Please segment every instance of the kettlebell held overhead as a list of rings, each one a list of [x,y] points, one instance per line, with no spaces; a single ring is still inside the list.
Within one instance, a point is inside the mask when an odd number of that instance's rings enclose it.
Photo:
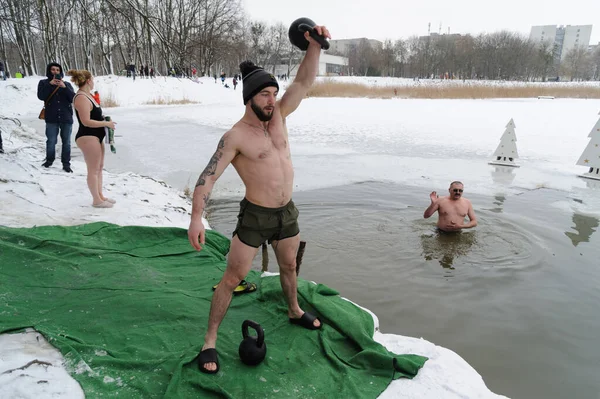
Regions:
[[[290,42],[304,52],[308,49],[309,43],[304,36],[304,33],[308,31],[311,37],[318,42],[323,50],[329,50],[330,45],[326,38],[318,34],[314,28],[317,24],[315,22],[308,18],[303,17],[296,20],[290,26],[288,34]]]
[[[245,320],[242,325],[242,331],[243,339],[239,347],[239,354],[240,358],[244,364],[253,366],[257,365],[263,361],[266,355],[266,345],[264,341],[264,332],[261,326],[257,323],[251,320]],[[257,333],[257,337],[249,336],[248,331],[248,327],[255,329]]]

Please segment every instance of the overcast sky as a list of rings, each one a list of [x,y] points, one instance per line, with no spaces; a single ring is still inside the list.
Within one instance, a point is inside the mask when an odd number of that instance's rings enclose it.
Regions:
[[[243,7],[252,20],[259,19],[270,23],[282,22],[288,27],[295,18],[307,17],[319,24],[325,25],[330,29],[333,39],[366,37],[380,40],[406,38],[415,35],[426,35],[428,31],[428,23],[431,23],[431,32],[439,32],[441,24],[441,33],[447,33],[449,27],[451,33],[474,34],[499,31],[504,29],[529,35],[531,25],[593,25],[590,44],[598,44],[600,40],[600,0],[570,0],[566,1],[548,0],[507,0],[497,1],[475,0],[427,0],[423,1],[389,0],[283,0],[242,0]]]

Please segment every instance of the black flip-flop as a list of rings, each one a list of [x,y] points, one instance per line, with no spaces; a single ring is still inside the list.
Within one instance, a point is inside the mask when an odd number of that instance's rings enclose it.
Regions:
[[[215,348],[209,348],[200,352],[197,357],[200,371],[207,374],[216,374],[219,370],[218,354]],[[210,362],[216,363],[216,370],[207,370],[204,366],[208,363],[212,363]]]
[[[244,280],[243,279],[235,289],[234,288],[233,294],[236,295],[253,292],[256,291],[257,287],[255,283],[248,283],[248,282]],[[212,287],[213,291],[217,288],[218,284]]]
[[[289,318],[290,323],[294,324],[299,325],[307,329],[314,330],[320,329],[321,328],[323,324],[321,320],[317,317],[308,312],[306,312],[299,318]],[[320,324],[317,328],[314,324],[315,320],[319,320]]]

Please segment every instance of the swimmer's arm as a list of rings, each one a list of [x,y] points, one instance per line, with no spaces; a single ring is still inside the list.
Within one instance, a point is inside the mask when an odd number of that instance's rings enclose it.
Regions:
[[[463,229],[468,228],[472,228],[477,226],[477,220],[471,203],[469,203],[469,207],[467,215],[469,218],[469,223],[465,224],[460,227]]]
[[[439,208],[439,200],[435,200],[437,201],[432,201],[430,205],[425,211],[423,217],[426,219],[432,216]]]
[[[233,160],[238,152],[237,145],[231,131],[224,134],[218,144],[215,152],[208,163],[206,167],[199,177],[196,184],[193,195],[192,219],[200,219],[206,207],[210,194],[215,183],[227,167]]]
[[[300,65],[296,76],[292,84],[290,84],[279,102],[280,111],[283,119],[296,110],[315,80],[318,71],[321,46],[315,43],[311,43]]]

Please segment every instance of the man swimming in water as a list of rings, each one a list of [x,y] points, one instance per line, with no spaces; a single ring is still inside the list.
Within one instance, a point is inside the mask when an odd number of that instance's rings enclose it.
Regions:
[[[424,218],[429,218],[437,211],[439,215],[437,226],[441,231],[448,232],[454,232],[470,228],[477,226],[477,220],[471,202],[467,199],[463,197],[464,186],[462,182],[458,181],[454,181],[450,184],[449,191],[449,196],[443,197],[439,197],[434,190],[430,195],[431,203],[424,213]],[[469,223],[464,224],[466,215],[469,219]]]

